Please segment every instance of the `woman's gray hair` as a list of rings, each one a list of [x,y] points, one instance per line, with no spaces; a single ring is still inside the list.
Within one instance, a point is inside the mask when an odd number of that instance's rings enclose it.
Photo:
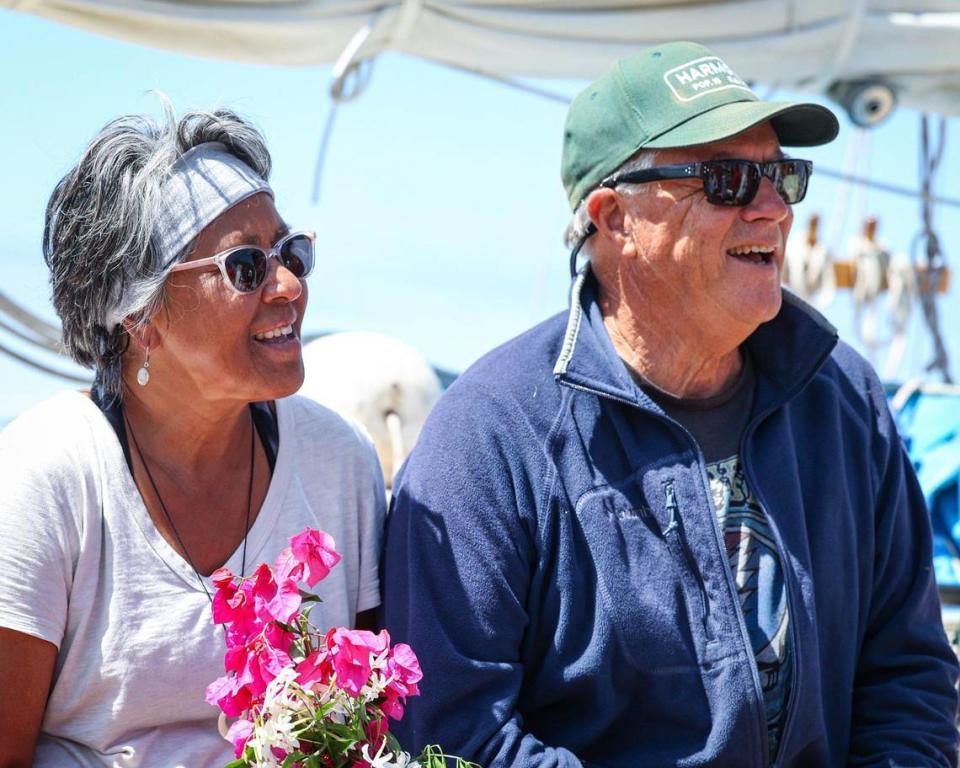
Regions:
[[[586,233],[592,221],[587,211],[586,200],[589,196],[589,192],[577,207],[564,233],[564,243],[568,250],[573,248]],[[612,172],[609,176],[637,170],[647,169],[654,166],[656,162],[656,150],[641,150]],[[617,187],[620,192],[627,194],[634,194],[639,190],[640,185],[624,184]],[[580,252],[586,256],[590,256],[590,241],[588,240]]]
[[[152,236],[160,211],[160,190],[178,158],[197,145],[217,141],[266,181],[270,175],[271,159],[261,132],[229,109],[189,112],[177,119],[168,100],[162,97],[163,117],[159,122],[142,115],[127,115],[109,122],[88,145],[77,164],[58,183],[47,204],[42,253],[50,272],[53,305],[62,322],[64,347],[75,361],[95,370],[95,381],[106,397],[122,397],[122,357],[130,339],[122,323],[110,323],[106,317],[111,310],[135,325],[147,322],[163,304],[166,273]]]

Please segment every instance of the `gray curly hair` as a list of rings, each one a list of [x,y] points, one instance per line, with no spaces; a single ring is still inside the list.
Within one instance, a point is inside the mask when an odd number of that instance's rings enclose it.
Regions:
[[[266,181],[271,169],[271,159],[260,131],[228,108],[189,112],[177,118],[169,101],[161,96],[163,118],[160,122],[141,115],[122,116],[108,123],[92,140],[77,163],[58,183],[48,202],[43,237],[43,257],[50,271],[53,305],[62,323],[64,347],[77,363],[95,370],[95,383],[107,397],[122,398],[122,358],[130,339],[122,323],[112,323],[107,319],[111,310],[135,325],[147,322],[164,303],[163,287],[170,268],[165,269],[152,237],[159,213],[161,187],[179,157],[200,143],[219,142]]]

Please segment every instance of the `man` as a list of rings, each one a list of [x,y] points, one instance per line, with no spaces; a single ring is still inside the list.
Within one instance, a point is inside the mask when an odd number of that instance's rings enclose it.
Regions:
[[[396,731],[408,748],[434,742],[492,768],[548,766],[956,766],[956,660],[944,637],[931,565],[931,537],[924,503],[873,371],[815,311],[779,288],[792,205],[804,196],[811,165],[785,156],[780,145],[810,146],[831,141],[839,130],[834,115],[819,105],[762,102],[718,57],[697,44],[675,43],[655,47],[618,63],[572,102],[564,136],[563,179],[575,216],[574,239],[589,244],[589,262],[573,283],[570,309],[487,355],[454,384],[435,409],[396,487],[385,552],[385,622],[395,639],[411,643],[423,661],[423,692]]]

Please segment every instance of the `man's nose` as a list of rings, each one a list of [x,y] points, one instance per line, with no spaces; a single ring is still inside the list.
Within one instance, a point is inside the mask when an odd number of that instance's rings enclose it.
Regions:
[[[754,198],[743,210],[743,216],[745,220],[764,219],[771,219],[779,222],[791,215],[791,208],[783,199],[777,191],[772,181],[765,176],[761,178],[760,185]]]

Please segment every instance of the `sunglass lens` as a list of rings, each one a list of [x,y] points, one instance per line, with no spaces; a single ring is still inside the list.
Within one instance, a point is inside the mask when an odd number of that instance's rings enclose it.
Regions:
[[[786,203],[793,204],[800,202],[805,196],[808,180],[808,167],[803,161],[785,161],[777,164],[774,181],[777,191]]]
[[[741,161],[719,161],[704,164],[704,189],[709,202],[716,205],[727,206],[740,206],[748,204],[756,194],[760,177],[759,170],[755,164]]]
[[[224,265],[229,280],[233,288],[239,292],[244,293],[255,291],[261,284],[265,278],[267,265],[267,258],[263,251],[257,248],[245,248],[233,252],[227,257]]]
[[[312,270],[314,263],[314,244],[312,239],[306,235],[296,235],[284,242],[280,250],[280,258],[283,265],[294,275],[299,278],[307,277]]]

